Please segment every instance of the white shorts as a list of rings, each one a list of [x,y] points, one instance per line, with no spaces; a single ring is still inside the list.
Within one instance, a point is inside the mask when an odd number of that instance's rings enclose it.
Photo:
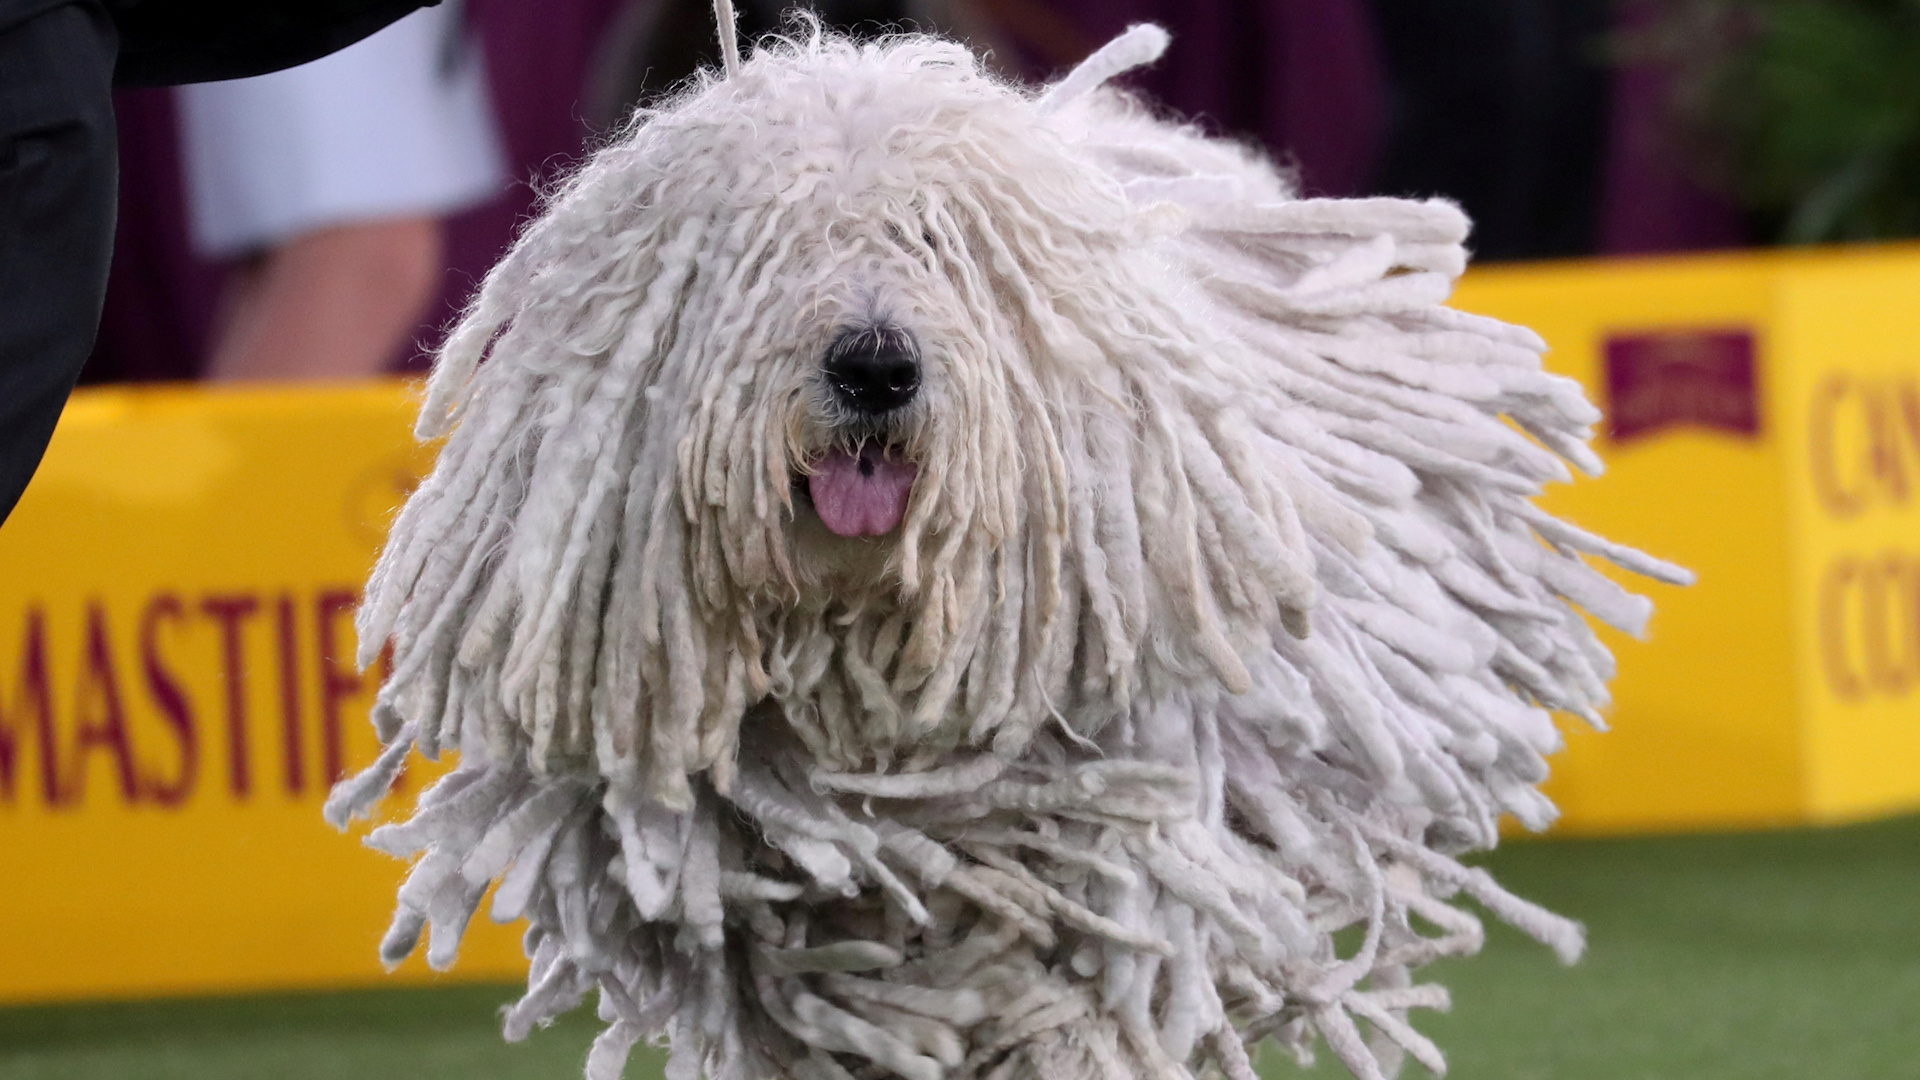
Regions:
[[[417,11],[344,50],[300,66],[253,78],[182,86],[177,89],[187,196],[195,247],[203,256],[227,256],[267,247],[316,228],[387,218],[447,214],[487,200],[503,191],[508,176],[479,51],[465,33],[459,3],[446,3]]]

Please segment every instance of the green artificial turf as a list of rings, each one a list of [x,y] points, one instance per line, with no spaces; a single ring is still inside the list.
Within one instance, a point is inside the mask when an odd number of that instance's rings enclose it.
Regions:
[[[1485,861],[1510,888],[1589,925],[1590,955],[1575,968],[1561,968],[1546,950],[1498,928],[1481,956],[1437,965],[1426,975],[1454,989],[1454,1012],[1415,1018],[1449,1053],[1454,1077],[1483,1080],[1920,1080],[1920,818],[1844,829],[1735,836],[1514,843]],[[0,1009],[0,1080],[507,1080],[576,1078],[596,1024],[585,1008],[517,1047],[499,1041],[494,1010],[514,995],[508,986]],[[1345,1076],[1328,1057],[1305,1074],[1271,1052],[1261,1062],[1268,1078]],[[630,1080],[658,1080],[661,1058],[643,1049],[628,1070]]]
[[[497,985],[418,990],[387,990],[26,1008],[0,1011],[0,1078],[7,1080],[578,1080],[597,1022],[586,1007],[516,1046],[503,1043],[496,1020],[497,1008],[515,998],[514,987]],[[658,1080],[658,1068],[644,1072],[638,1059],[627,1073],[632,1080]]]
[[[1416,1024],[1447,1051],[1451,1076],[1472,1080],[1920,1080],[1920,817],[1841,829],[1648,839],[1514,842],[1484,861],[1508,889],[1587,924],[1589,952],[1575,967],[1562,967],[1548,951],[1506,927],[1494,925],[1481,955],[1434,964],[1422,978],[1450,986],[1455,1003],[1451,1014],[1416,1016]],[[1272,1080],[1301,1075],[1270,1050],[1264,1071]],[[1315,1079],[1347,1075],[1323,1054]]]

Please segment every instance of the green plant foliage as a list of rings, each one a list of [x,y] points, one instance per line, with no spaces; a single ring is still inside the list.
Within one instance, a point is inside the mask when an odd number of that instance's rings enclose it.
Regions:
[[[1778,239],[1789,244],[1920,236],[1920,0],[1671,0],[1664,20],[1647,41],[1678,70],[1678,119],[1697,164],[1764,220],[1776,223]]]

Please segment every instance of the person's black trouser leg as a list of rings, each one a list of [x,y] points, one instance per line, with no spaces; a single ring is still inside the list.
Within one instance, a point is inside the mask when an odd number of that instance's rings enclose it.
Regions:
[[[116,214],[117,146],[110,93],[118,45],[113,25],[99,3],[71,3],[0,31],[0,523],[11,511],[38,464],[68,396],[91,349],[104,300]]]

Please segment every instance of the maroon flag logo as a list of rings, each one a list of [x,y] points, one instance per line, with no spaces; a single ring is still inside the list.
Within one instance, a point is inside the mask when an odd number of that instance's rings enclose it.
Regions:
[[[1604,346],[1608,433],[1617,442],[1649,435],[1666,427],[1691,424],[1745,436],[1756,436],[1760,428],[1754,335],[1747,329],[1675,329],[1608,336]]]

